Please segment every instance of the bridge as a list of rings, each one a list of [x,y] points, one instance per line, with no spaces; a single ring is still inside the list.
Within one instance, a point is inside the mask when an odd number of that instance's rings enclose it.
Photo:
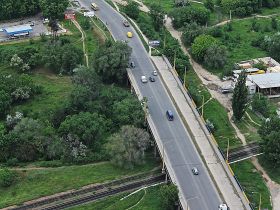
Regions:
[[[223,202],[223,199],[219,193],[202,159],[195,146],[193,141],[168,93],[159,77],[156,78],[156,82],[143,84],[140,79],[142,75],[149,77],[154,70],[156,70],[137,33],[132,27],[127,28],[122,26],[123,17],[117,12],[107,3],[101,0],[92,0],[97,3],[100,9],[96,14],[100,20],[104,22],[107,26],[115,40],[128,40],[128,44],[132,49],[131,59],[135,64],[134,70],[128,70],[128,76],[133,87],[139,99],[147,98],[148,113],[147,117],[147,121],[154,137],[159,151],[172,182],[178,186],[180,202],[183,209],[190,210],[214,210],[218,209],[219,204]],[[169,109],[174,113],[174,121],[168,121],[164,113]],[[90,9],[91,0],[79,0],[82,6]],[[191,170],[193,166],[197,167],[200,172],[199,176],[194,176]],[[135,35],[129,41],[126,35],[129,30]]]

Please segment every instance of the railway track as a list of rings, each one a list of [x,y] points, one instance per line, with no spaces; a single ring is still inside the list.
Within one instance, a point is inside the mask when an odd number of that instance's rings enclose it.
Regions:
[[[48,210],[65,209],[74,206],[79,205],[93,201],[122,192],[128,191],[140,188],[144,186],[161,182],[165,179],[165,175],[161,174],[151,175],[145,178],[145,175],[141,174],[143,175],[138,175],[129,177],[111,182],[90,187],[86,189],[83,189],[71,192],[51,198],[33,202],[29,204],[24,204],[20,206],[8,209],[17,210]]]
[[[240,147],[229,151],[229,156],[228,160],[230,164],[231,163],[236,162],[236,161],[245,159],[255,155],[261,154],[260,151],[260,147],[258,143],[252,143],[245,146]]]

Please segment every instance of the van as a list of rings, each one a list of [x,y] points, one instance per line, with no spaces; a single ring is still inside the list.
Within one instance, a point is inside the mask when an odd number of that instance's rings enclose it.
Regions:
[[[97,4],[95,3],[91,3],[91,8],[95,11],[99,10],[99,8]]]
[[[173,114],[171,110],[167,110],[166,113],[166,115],[169,121],[173,121],[174,119],[174,118]]]

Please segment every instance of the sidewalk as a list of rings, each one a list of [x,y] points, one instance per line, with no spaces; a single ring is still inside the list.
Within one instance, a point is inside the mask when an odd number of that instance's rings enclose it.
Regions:
[[[209,171],[212,176],[219,191],[222,196],[227,204],[229,205],[232,210],[236,210],[249,209],[249,204],[235,181],[230,179],[234,177],[225,169],[226,165],[224,161],[221,162],[214,149],[210,143],[211,135],[204,126],[202,127],[197,117],[199,117],[198,113],[193,111],[194,105],[191,107],[191,99],[187,96],[186,98],[187,93],[182,90],[180,86],[182,84],[178,84],[178,78],[174,77],[176,73],[171,71],[171,64],[166,62],[162,57],[156,56],[150,57],[158,70],[163,82],[167,89],[169,94],[175,105],[181,115],[184,122],[191,135],[194,142],[200,152]],[[245,204],[246,208],[243,208]]]

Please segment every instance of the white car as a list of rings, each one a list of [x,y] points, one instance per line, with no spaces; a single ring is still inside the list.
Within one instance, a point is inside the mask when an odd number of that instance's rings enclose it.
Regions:
[[[157,71],[153,71],[152,75],[153,74],[155,76],[159,75],[158,74]]]
[[[146,77],[147,76],[141,76],[141,79],[142,83],[147,83],[148,81]]]
[[[220,204],[218,210],[230,210],[228,206],[226,205],[228,204]]]

